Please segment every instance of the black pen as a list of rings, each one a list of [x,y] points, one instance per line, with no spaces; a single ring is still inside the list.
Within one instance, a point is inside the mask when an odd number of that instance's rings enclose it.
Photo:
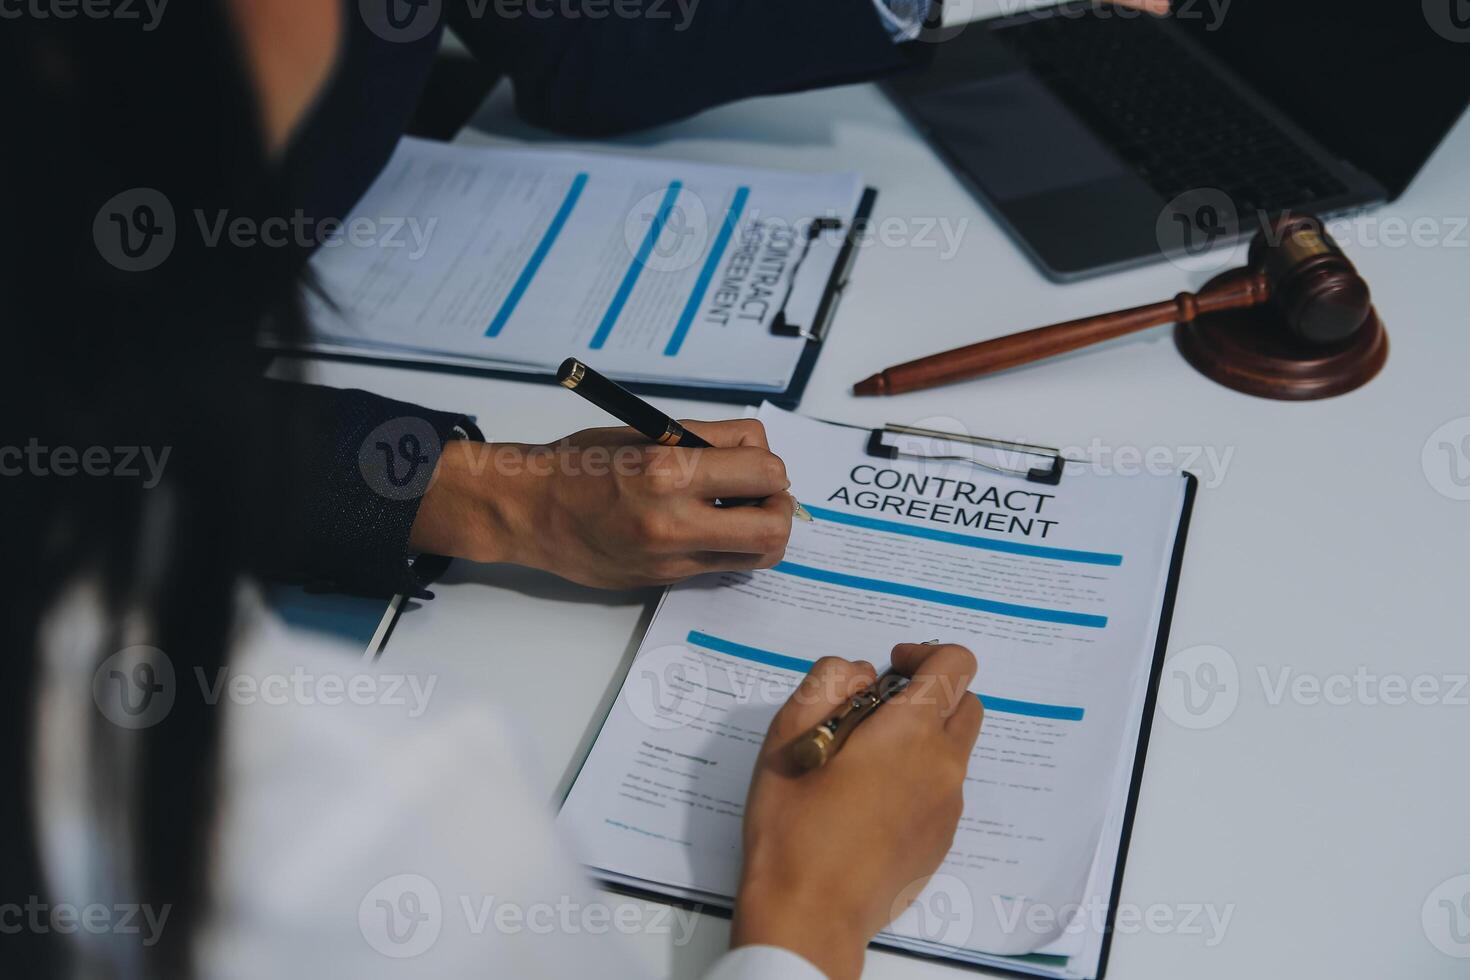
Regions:
[[[615,382],[607,378],[576,358],[567,358],[558,369],[557,380],[564,387],[576,393],[660,445],[687,448],[714,448],[710,443],[686,429],[678,422]],[[794,517],[809,522],[813,519],[793,496]],[[728,499],[716,502],[723,506],[752,505],[756,500]]]

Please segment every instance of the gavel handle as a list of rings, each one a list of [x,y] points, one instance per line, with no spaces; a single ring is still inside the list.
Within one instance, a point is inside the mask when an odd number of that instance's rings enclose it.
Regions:
[[[962,347],[891,367],[861,382],[853,388],[856,394],[895,394],[950,383],[1003,370],[1085,347],[1147,328],[1172,322],[1189,323],[1198,315],[1257,306],[1265,302],[1270,291],[1264,274],[1250,272],[1199,294],[1181,292],[1171,300],[1042,327]]]

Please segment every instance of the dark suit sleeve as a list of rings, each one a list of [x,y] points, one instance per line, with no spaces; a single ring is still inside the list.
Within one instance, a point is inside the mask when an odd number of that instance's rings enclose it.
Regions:
[[[870,0],[697,0],[581,0],[520,0],[554,16],[535,16],[514,1],[445,0],[445,9],[461,37],[488,67],[512,76],[519,111],[530,122],[569,133],[603,134],[655,125],[734,99],[869,78],[910,64],[929,44],[893,44]],[[292,423],[291,478],[278,533],[261,542],[260,568],[266,574],[327,588],[382,595],[404,592],[420,596],[432,570],[442,569],[445,560],[423,555],[410,567],[407,541],[426,486],[444,443],[458,434],[479,438],[470,420],[361,392],[270,382],[272,399],[286,408]],[[373,34],[350,2],[347,36],[339,70],[288,152],[284,174],[289,194],[314,229],[323,218],[344,216],[381,170],[411,113],[439,41],[439,26],[411,43],[393,42]],[[613,15],[626,2],[639,3],[640,17]],[[588,15],[599,3],[608,17]]]
[[[925,60],[935,45],[923,43],[894,44],[870,0],[444,0],[443,13],[490,74],[510,75],[519,112],[531,123],[569,133],[600,135],[657,125],[739,98],[867,79]],[[444,20],[415,41],[391,41],[371,31],[356,2],[350,2],[342,52],[335,74],[290,145],[283,170],[289,195],[315,235],[326,218],[344,218],[380,172],[412,116],[440,42]],[[631,18],[611,15],[623,3],[636,3],[645,15]]]
[[[442,37],[442,26],[413,42],[394,42],[373,34],[354,1],[348,5],[341,56],[332,77],[287,149],[283,174],[288,196],[308,221],[313,236],[321,234],[323,220],[345,218],[385,166],[411,118],[420,97]],[[308,241],[303,261],[314,243]]]
[[[285,413],[291,439],[280,530],[261,543],[258,564],[263,575],[321,589],[384,596],[401,593],[427,598],[424,586],[448,564],[439,556],[420,556],[410,565],[409,535],[444,444],[456,438],[481,438],[478,430],[465,415],[428,409],[360,391],[267,381],[270,402]]]
[[[565,0],[523,0],[524,4],[491,3],[483,8],[466,0],[448,0],[449,25],[478,57],[512,77],[518,113],[533,124],[577,135],[598,136],[661,124],[734,99],[869,79],[924,59],[932,45],[893,43],[870,0],[688,0],[628,0],[642,15],[592,17],[587,13],[532,16],[531,11],[560,11]],[[571,11],[617,10],[626,0],[571,0]]]

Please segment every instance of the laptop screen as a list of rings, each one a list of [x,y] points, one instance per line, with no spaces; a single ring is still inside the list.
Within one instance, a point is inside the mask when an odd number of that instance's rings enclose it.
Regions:
[[[1470,0],[1175,0],[1176,22],[1337,155],[1349,159],[1383,183],[1394,197],[1400,193],[1470,101]]]

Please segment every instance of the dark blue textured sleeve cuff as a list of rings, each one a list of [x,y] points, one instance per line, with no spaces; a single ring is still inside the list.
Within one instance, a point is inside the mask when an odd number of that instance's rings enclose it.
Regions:
[[[284,406],[291,428],[281,535],[263,547],[262,573],[319,589],[385,596],[400,593],[429,598],[424,586],[446,568],[448,559],[424,554],[410,561],[409,535],[445,443],[454,438],[482,438],[473,423],[465,415],[428,409],[360,391],[269,381],[273,402]]]

